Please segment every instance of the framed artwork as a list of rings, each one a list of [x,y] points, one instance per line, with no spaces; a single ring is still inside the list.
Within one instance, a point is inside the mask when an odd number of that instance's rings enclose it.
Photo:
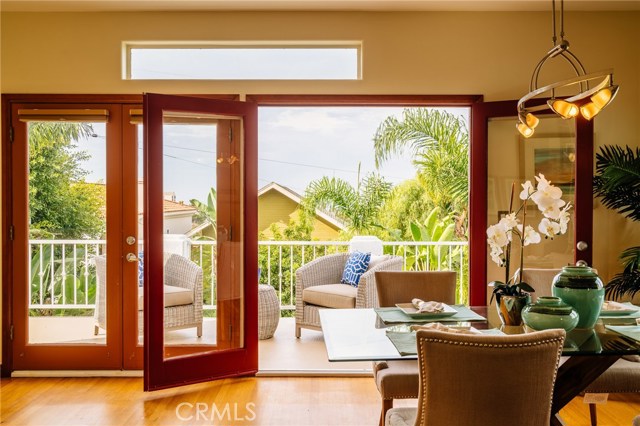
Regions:
[[[530,180],[535,185],[534,177],[541,173],[554,185],[559,187],[565,195],[574,194],[575,182],[575,138],[572,136],[551,136],[547,137],[533,137],[524,141],[523,158],[525,179]]]

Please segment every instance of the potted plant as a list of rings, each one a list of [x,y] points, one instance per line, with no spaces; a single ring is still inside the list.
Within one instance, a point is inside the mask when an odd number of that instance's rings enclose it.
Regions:
[[[505,281],[492,281],[493,289],[491,303],[495,295],[497,309],[502,322],[506,325],[522,325],[521,311],[530,301],[530,292],[536,291],[527,283],[522,281],[522,273],[512,278],[510,272],[512,244],[516,240],[521,246],[519,262],[519,267],[522,271],[524,259],[524,247],[542,242],[542,234],[545,239],[551,239],[555,236],[566,232],[569,219],[569,211],[571,205],[562,200],[562,190],[547,181],[542,173],[535,177],[537,184],[535,188],[530,180],[522,184],[522,190],[518,197],[522,201],[516,209],[513,204],[515,184],[512,184],[509,211],[497,224],[487,227],[487,241],[490,248],[491,259],[500,266],[505,267]],[[531,201],[538,207],[543,216],[536,229],[527,223],[527,205]]]
[[[636,148],[635,152],[629,147],[623,148],[619,146],[602,146],[596,157],[596,173],[594,179],[594,193],[606,207],[617,211],[633,221],[640,221],[640,148]],[[623,272],[616,275],[605,287],[605,295],[616,298],[626,295],[632,297],[640,291],[640,246],[626,248],[619,257],[623,265]]]

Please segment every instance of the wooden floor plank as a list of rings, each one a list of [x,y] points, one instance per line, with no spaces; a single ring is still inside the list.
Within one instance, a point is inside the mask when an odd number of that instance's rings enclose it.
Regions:
[[[0,420],[3,425],[163,425],[284,425],[307,426],[333,425],[356,426],[377,424],[380,406],[379,396],[372,378],[264,377],[256,378],[230,379],[149,393],[142,392],[142,378],[23,378],[3,379],[0,385]],[[630,426],[634,416],[640,414],[640,394],[611,395],[607,404],[598,406],[599,426]],[[575,398],[561,413],[567,426],[586,426],[590,425],[588,405],[583,404],[582,398]]]

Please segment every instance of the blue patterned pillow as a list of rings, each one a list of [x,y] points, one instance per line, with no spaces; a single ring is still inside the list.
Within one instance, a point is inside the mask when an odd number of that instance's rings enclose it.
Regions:
[[[139,251],[138,256],[138,273],[139,287],[142,287],[144,282],[144,267],[143,263],[144,253]]]
[[[350,285],[357,287],[362,274],[367,270],[371,257],[371,253],[356,252],[355,251],[350,255],[346,263],[342,276],[341,283]]]

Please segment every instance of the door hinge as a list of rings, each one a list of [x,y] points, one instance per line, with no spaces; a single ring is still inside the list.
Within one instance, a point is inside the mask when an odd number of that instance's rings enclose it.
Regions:
[[[10,225],[9,228],[9,240],[13,241],[14,239],[14,237],[15,229],[13,225]]]
[[[232,340],[233,334],[233,326],[231,323],[229,326],[229,340]]]
[[[230,126],[229,129],[229,142],[232,143],[233,141],[233,127]]]
[[[9,330],[9,338],[12,342],[14,339],[14,328],[13,324],[11,324]]]
[[[231,225],[229,228],[229,241],[233,241],[233,228]]]
[[[9,138],[10,142],[13,142],[14,140],[14,130],[13,126],[10,126],[9,129]]]

